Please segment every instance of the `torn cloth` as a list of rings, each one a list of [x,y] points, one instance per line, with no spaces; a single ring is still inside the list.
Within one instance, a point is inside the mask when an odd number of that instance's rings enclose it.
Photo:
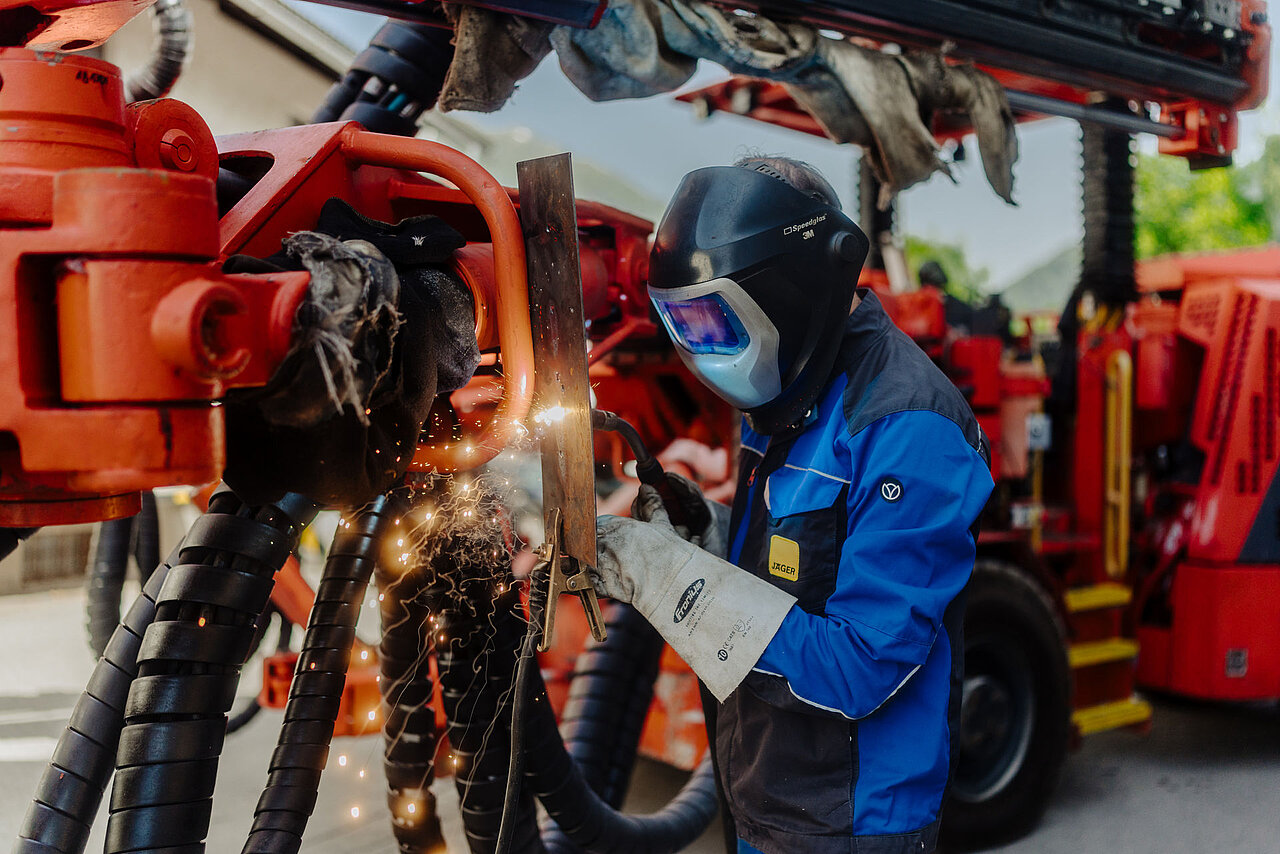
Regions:
[[[556,26],[545,39],[556,51],[564,74],[593,101],[645,97],[674,90],[689,81],[700,58],[716,62],[732,73],[782,82],[834,140],[862,145],[884,187],[881,203],[938,171],[950,174],[929,128],[936,112],[952,111],[968,114],[976,132],[986,174],[994,190],[1012,203],[1012,165],[1018,155],[1013,119],[1002,89],[994,79],[968,65],[948,65],[939,53],[886,54],[848,41],[822,38],[812,26],[760,16],[741,16],[699,0],[612,0],[596,28],[588,30]],[[490,12],[457,17],[457,52],[440,101],[442,109],[496,109],[541,59],[545,37],[514,25],[517,17]],[[510,63],[512,55],[526,61]]]
[[[408,469],[420,430],[436,396],[465,384],[479,363],[470,290],[446,268],[453,251],[465,242],[459,234],[437,217],[414,217],[394,226],[363,217],[340,200],[332,199],[325,204],[315,231],[295,233],[285,240],[281,252],[268,259],[232,258],[227,272],[256,272],[273,269],[306,269],[312,274],[311,286],[296,316],[290,351],[265,387],[229,393],[226,404],[227,464],[223,479],[245,500],[252,504],[270,502],[289,490],[333,506],[360,506],[395,483]]]

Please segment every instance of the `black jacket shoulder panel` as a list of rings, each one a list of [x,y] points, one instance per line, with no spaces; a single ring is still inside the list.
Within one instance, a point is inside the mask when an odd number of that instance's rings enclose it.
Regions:
[[[843,402],[847,429],[852,436],[886,415],[905,411],[933,411],[956,423],[970,445],[986,459],[989,455],[985,440],[970,406],[956,386],[909,337],[894,325],[873,292],[863,291],[861,303],[848,318],[836,370],[843,370],[848,379]]]

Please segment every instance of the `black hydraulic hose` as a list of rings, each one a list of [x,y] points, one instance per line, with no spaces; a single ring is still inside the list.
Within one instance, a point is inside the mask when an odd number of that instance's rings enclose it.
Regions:
[[[589,786],[612,808],[620,808],[625,798],[664,647],[662,639],[643,616],[631,606],[619,602],[607,607],[605,614],[606,641],[590,641],[576,661],[568,698],[559,718],[566,749]],[[542,826],[541,838],[549,853],[572,854],[581,850],[548,818]]]
[[[521,745],[525,760],[524,777],[550,817],[576,846],[594,854],[658,854],[678,851],[697,839],[715,817],[718,805],[715,774],[708,755],[672,801],[658,813],[642,816],[621,814],[607,804],[589,786],[566,749],[538,667],[529,663],[536,659],[521,656],[515,691],[525,682],[524,700],[519,711],[513,709],[510,726],[525,729]],[[534,577],[528,625],[522,649],[532,649],[540,632],[542,603],[536,591],[545,586]]]
[[[645,720],[653,698],[653,690],[665,644],[660,635],[636,609],[624,603],[616,602],[610,607],[606,617],[607,639],[602,642],[590,641],[577,660],[567,701],[560,717],[566,748],[582,771],[584,778],[606,803],[618,809],[625,798]]]
[[[292,683],[277,746],[269,765],[268,780],[257,805],[253,824],[242,854],[296,854],[301,845],[302,835],[315,804],[322,772],[326,763],[354,642],[356,625],[382,540],[406,507],[401,499],[380,496],[341,524],[335,535],[315,598]]]
[[[237,514],[245,509],[230,492],[220,493],[177,548],[151,574],[142,591],[107,644],[59,742],[50,765],[40,782],[19,832],[14,854],[79,854],[83,852],[104,791],[114,769],[126,715],[153,702],[158,705],[174,699],[185,688],[196,698],[218,693],[208,679],[197,679],[182,687],[164,675],[139,678],[138,660],[149,628],[155,621],[159,602],[163,600],[172,567],[199,555],[237,554],[245,529]],[[279,538],[278,528],[257,524],[254,539]],[[217,700],[230,705],[235,684],[223,689]],[[283,505],[298,506],[297,498],[291,497]],[[307,511],[298,514],[309,519]]]
[[[21,541],[30,537],[39,529],[34,527],[26,528],[6,528],[0,527],[0,561],[16,550]]]
[[[453,769],[467,842],[472,854],[494,854],[501,825],[510,762],[509,739],[513,693],[512,679],[520,646],[526,633],[518,587],[510,584],[510,561],[505,547],[499,539],[487,549],[442,549],[432,565],[433,585],[427,597],[435,617],[434,638]],[[526,790],[515,800],[511,827],[512,849],[523,854],[540,851],[534,796]],[[486,566],[474,565],[475,555],[497,554]]]
[[[133,544],[133,554],[139,573],[141,582],[144,586],[160,559],[160,535],[158,506],[154,493],[148,490],[142,493],[142,503],[140,511],[135,517]]]
[[[143,491],[141,512],[132,517],[105,521],[100,525],[93,561],[89,570],[86,593],[86,622],[89,644],[96,657],[100,657],[120,620],[120,601],[127,570],[128,557],[132,550],[143,586],[160,560],[158,509],[154,495],[149,491]]]
[[[39,783],[21,828],[12,854],[82,854],[103,793],[112,773],[129,688],[136,674],[136,659],[145,631],[155,618],[156,602],[171,565],[177,561],[181,545],[155,571],[107,643],[59,741],[49,765]]]
[[[374,572],[378,588],[382,635],[379,647],[380,689],[384,719],[383,735],[384,741],[383,762],[387,788],[387,803],[393,817],[392,830],[402,854],[437,854],[446,848],[431,786],[436,752],[436,721],[432,702],[434,691],[427,655],[431,635],[428,584],[429,566],[405,567],[395,560],[378,564]]]
[[[213,789],[226,726],[238,679],[274,582],[274,576],[296,546],[300,533],[319,508],[303,496],[289,495],[275,505],[250,506],[226,489],[214,494],[207,512],[194,524],[160,590],[153,623],[147,628],[137,653],[137,675],[129,689],[118,749],[105,847],[106,854],[167,848],[189,854],[202,851],[209,824]]]
[[[658,854],[678,851],[690,844],[705,830],[716,815],[718,804],[715,775],[709,755],[704,759],[678,794],[660,812],[642,816],[622,814],[613,809],[591,790],[565,748],[538,669],[532,666],[528,675],[530,685],[528,715],[526,722],[526,778],[550,817],[574,844],[593,854]]]
[[[125,82],[126,96],[130,103],[164,97],[175,85],[189,56],[192,40],[192,17],[183,0],[157,0],[153,6],[153,22],[156,38],[152,58],[146,67],[129,75]]]
[[[90,567],[86,592],[86,626],[90,646],[96,657],[100,657],[120,621],[120,604],[134,524],[133,516],[102,522],[100,526],[93,561]]]
[[[310,120],[314,123],[355,120],[374,132],[410,136],[415,136],[418,118],[436,103],[453,56],[452,30],[402,21],[389,21],[375,35],[366,49],[354,59],[348,71],[331,89]]]
[[[279,627],[276,648],[277,653],[289,653],[293,625],[281,610],[270,603],[260,618],[254,641],[251,645],[252,655],[256,655],[266,634],[270,620],[274,618]],[[258,695],[254,695],[244,703],[243,707],[230,713],[226,731],[229,735],[239,730],[256,718],[263,708]]]

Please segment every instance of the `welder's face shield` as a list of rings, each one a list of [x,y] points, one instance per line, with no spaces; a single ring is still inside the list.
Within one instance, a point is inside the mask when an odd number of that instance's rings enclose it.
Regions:
[[[778,358],[778,331],[760,307],[732,278],[718,278],[706,282],[673,288],[649,288],[650,297],[680,356],[690,370],[705,384],[733,406],[744,410],[759,406],[775,398],[782,391]]]

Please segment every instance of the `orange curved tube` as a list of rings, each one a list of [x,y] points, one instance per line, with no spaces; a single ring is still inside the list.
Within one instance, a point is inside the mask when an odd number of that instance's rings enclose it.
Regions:
[[[533,392],[533,350],[529,314],[527,278],[523,234],[517,213],[506,190],[479,164],[459,152],[435,142],[371,133],[352,125],[343,130],[341,148],[346,158],[359,164],[413,170],[432,174],[450,181],[474,203],[487,224],[492,237],[496,283],[496,316],[503,367],[504,396],[487,425],[477,434],[441,446],[419,445],[409,470],[451,472],[469,470],[495,457],[506,445],[529,410]]]

